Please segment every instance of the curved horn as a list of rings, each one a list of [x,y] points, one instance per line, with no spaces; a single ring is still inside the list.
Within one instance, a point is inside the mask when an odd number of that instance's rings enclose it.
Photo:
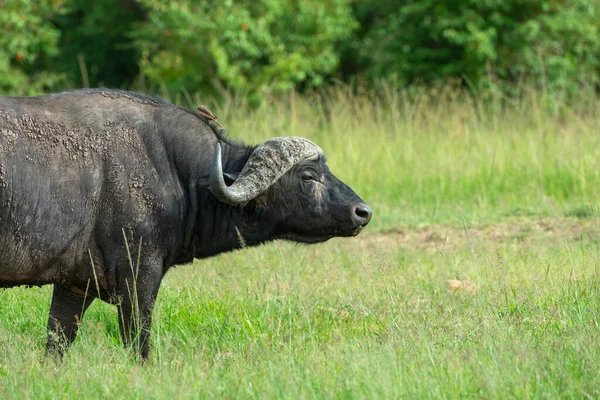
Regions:
[[[264,142],[254,150],[234,184],[228,187],[225,183],[223,177],[221,154],[221,146],[217,143],[210,176],[210,186],[213,193],[219,201],[232,205],[238,205],[255,198],[266,190],[295,165],[306,160],[316,160],[324,152],[312,142],[303,138],[290,136],[271,139]]]

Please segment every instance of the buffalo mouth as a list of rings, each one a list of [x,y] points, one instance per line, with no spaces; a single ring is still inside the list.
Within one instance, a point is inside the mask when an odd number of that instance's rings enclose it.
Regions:
[[[333,232],[313,232],[309,234],[305,233],[297,233],[293,232],[283,236],[282,239],[287,240],[303,243],[310,244],[319,243],[327,241],[335,237],[355,237],[360,234],[364,226],[361,225],[350,228],[342,229],[334,229]]]
[[[363,230],[364,226],[361,225],[361,226],[356,227],[352,232],[352,236],[354,237],[358,236],[361,232]]]
[[[302,243],[309,244],[313,244],[325,242],[334,237],[339,236],[334,234],[312,234],[312,235],[293,233],[288,234],[284,235],[280,239],[287,240]]]

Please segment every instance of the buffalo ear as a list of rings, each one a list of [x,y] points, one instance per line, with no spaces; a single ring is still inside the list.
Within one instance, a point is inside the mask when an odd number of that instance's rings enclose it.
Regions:
[[[266,190],[266,191],[255,198],[253,200],[255,203],[256,204],[260,206],[264,206],[267,202],[269,197],[269,190]]]
[[[231,186],[235,181],[238,177],[240,173],[229,173],[223,172],[223,175],[225,183],[227,186]]]

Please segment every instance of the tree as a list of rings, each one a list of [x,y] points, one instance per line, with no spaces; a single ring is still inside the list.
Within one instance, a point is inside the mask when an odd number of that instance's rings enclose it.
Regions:
[[[0,91],[4,94],[29,95],[58,89],[64,85],[66,80],[65,75],[55,70],[49,60],[60,52],[58,46],[61,32],[49,21],[55,16],[64,11],[64,4],[59,0],[9,0],[0,3],[0,61]]]
[[[416,2],[407,0],[361,1],[355,5],[355,12],[362,27],[346,52],[346,60],[353,58],[360,61],[354,63],[355,70],[361,69],[369,79],[394,77],[404,86],[417,81],[427,83],[458,77],[478,89],[497,81],[513,87],[522,82],[530,82],[543,85],[547,90],[567,90],[590,78],[598,83],[600,68],[600,3],[583,0],[473,0],[462,1],[422,0]]]
[[[148,10],[148,20],[135,30],[136,43],[142,55],[140,63],[141,74],[155,84],[164,84],[170,90],[224,89],[259,94],[269,90],[285,91],[302,84],[313,87],[320,86],[329,74],[336,70],[340,59],[335,45],[349,37],[356,25],[348,0],[292,0],[288,1],[270,0],[226,0],[215,6],[213,2],[206,0],[184,0],[169,2],[158,0],[141,0],[141,4]]]

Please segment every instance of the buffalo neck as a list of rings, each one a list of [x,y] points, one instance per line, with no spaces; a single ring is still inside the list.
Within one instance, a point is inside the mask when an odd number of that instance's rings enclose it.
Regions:
[[[228,205],[217,200],[201,178],[202,183],[198,186],[198,210],[196,215],[195,244],[195,257],[199,258],[212,256],[223,252],[248,246],[254,246],[272,239],[272,229],[269,225],[265,212],[251,203],[235,206]],[[254,148],[236,143],[221,141],[222,149],[222,159],[224,172],[236,174],[240,172],[248,160]]]
[[[192,113],[180,109],[175,113],[157,118],[163,128],[163,141],[172,167],[171,174],[179,183],[184,195],[180,197],[179,213],[182,243],[174,263],[189,262],[194,257],[198,258],[209,257],[232,249],[256,245],[270,239],[272,235],[259,210],[252,204],[230,206],[216,200],[209,188],[209,175],[217,142],[221,144],[223,171],[235,175],[241,171],[252,153],[254,148],[216,135],[208,126]]]
[[[198,209],[196,219],[196,227],[193,240],[194,254],[196,258],[210,257],[220,253],[236,249],[255,246],[274,239],[274,227],[265,211],[251,203],[239,206],[231,206],[218,201],[209,190],[201,188],[198,191]]]
[[[204,148],[203,152],[205,160],[199,161],[205,165],[200,166],[197,161],[190,162],[182,168],[177,169],[190,171],[188,179],[191,183],[187,188],[186,202],[187,208],[185,225],[187,225],[184,237],[184,248],[187,248],[185,259],[190,262],[192,257],[201,258],[213,256],[223,252],[248,246],[254,246],[272,239],[272,231],[265,213],[251,202],[247,204],[236,206],[231,206],[218,201],[209,189],[209,178],[210,169],[205,166],[211,164],[214,152],[210,144],[211,150]],[[219,139],[222,149],[222,159],[224,171],[233,174],[240,173],[254,149],[255,148]],[[205,142],[211,143],[215,136],[206,138]]]

